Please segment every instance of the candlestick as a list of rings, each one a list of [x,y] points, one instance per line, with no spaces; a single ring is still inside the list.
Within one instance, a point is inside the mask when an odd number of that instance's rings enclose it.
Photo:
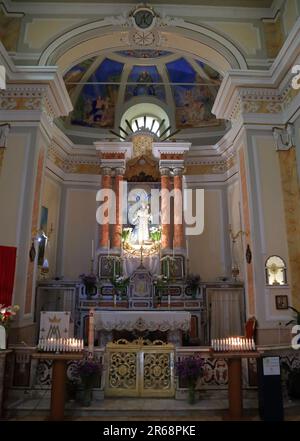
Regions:
[[[92,249],[91,256],[91,260],[94,260],[94,241],[92,238]]]
[[[89,311],[89,325],[88,344],[88,358],[93,358],[94,342],[94,308],[91,308]]]
[[[173,259],[175,257],[175,253],[174,244],[174,239],[173,241]]]

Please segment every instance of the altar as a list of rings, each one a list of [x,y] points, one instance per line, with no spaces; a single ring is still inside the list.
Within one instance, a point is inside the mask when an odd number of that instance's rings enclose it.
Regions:
[[[182,341],[182,332],[186,332],[190,330],[191,322],[191,316],[190,312],[184,311],[132,311],[129,310],[125,311],[94,311],[94,328],[96,333],[99,333],[100,346],[104,346],[113,339],[113,331],[123,331],[143,333],[154,332],[166,333],[168,342],[177,345],[181,345]]]

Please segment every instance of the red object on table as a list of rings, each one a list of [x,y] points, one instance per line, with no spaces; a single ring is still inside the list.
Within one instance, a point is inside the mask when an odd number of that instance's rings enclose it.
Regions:
[[[14,283],[15,270],[16,260],[16,256],[17,248],[15,247],[4,246],[0,246],[0,304],[7,306],[11,305]]]

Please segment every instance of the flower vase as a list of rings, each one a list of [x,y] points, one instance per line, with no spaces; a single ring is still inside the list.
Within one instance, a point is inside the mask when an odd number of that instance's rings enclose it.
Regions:
[[[0,350],[4,350],[8,348],[8,334],[4,326],[0,325]]]
[[[80,401],[81,405],[85,407],[89,407],[91,405],[92,397],[92,388],[90,387],[85,387],[84,389],[83,387],[82,393],[80,397]]]
[[[97,292],[97,287],[94,285],[87,284],[86,287],[86,295],[87,299],[91,299]]]
[[[192,405],[196,403],[196,391],[195,384],[190,384],[188,390],[188,403]]]

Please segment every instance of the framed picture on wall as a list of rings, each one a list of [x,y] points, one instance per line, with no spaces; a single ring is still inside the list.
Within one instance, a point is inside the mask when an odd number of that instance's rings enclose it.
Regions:
[[[288,309],[288,296],[286,295],[277,295],[275,298],[276,305],[276,309],[279,310],[284,310]]]

